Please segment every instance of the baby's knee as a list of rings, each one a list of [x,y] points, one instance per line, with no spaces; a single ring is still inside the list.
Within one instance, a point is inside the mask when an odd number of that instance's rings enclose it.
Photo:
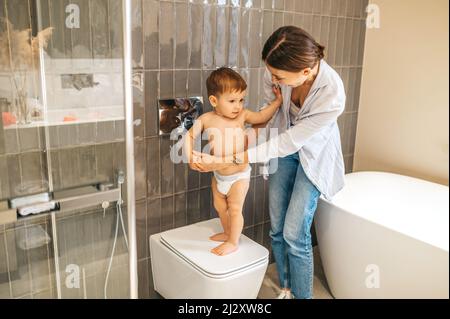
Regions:
[[[242,206],[236,205],[229,205],[228,208],[228,213],[229,213],[231,217],[242,215]]]

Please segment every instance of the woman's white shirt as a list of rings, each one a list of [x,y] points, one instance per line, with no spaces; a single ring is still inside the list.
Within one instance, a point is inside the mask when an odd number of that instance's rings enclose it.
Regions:
[[[271,159],[284,157],[299,151],[299,157],[303,168],[310,181],[315,185],[325,198],[329,199],[339,191],[344,185],[345,170],[341,146],[340,135],[337,120],[344,110],[346,98],[344,86],[342,80],[335,70],[328,65],[325,61],[321,60],[318,74],[296,118],[290,119],[290,114],[292,87],[281,85],[283,104],[267,125],[267,129],[276,128],[278,132],[274,136],[273,132],[268,137],[268,141],[255,146],[248,149],[249,163],[267,162]],[[264,76],[264,96],[266,106],[275,98],[272,89],[271,73],[266,69]],[[269,168],[272,172],[277,167]]]

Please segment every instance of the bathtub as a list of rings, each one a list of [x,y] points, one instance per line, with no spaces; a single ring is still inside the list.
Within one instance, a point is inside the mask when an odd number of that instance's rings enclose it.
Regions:
[[[330,201],[320,198],[314,222],[321,259],[330,290],[334,298],[449,298],[449,187],[413,178],[394,174],[377,172],[359,172],[346,175],[346,187]]]

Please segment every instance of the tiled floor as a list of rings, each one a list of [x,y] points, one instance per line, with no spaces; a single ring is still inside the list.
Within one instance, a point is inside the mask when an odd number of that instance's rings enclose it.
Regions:
[[[314,277],[313,290],[314,299],[331,299],[333,298],[329,290],[324,273],[321,262],[318,248],[317,245],[314,249]],[[269,266],[262,284],[258,297],[260,299],[272,299],[276,298],[279,292],[279,287],[276,267],[274,262]]]
[[[314,249],[314,275],[313,290],[314,299],[333,299],[328,287],[324,272],[323,270],[319,252],[317,245]],[[279,287],[276,267],[275,263],[271,263],[268,268],[259,293],[257,299],[274,299],[278,296],[279,292]],[[154,298],[161,299],[164,298],[158,294],[159,293],[154,292]]]

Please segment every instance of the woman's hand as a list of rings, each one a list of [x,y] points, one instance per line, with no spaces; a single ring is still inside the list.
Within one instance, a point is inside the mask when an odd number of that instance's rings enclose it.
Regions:
[[[225,163],[223,159],[218,157],[213,156],[205,153],[201,153],[196,151],[193,151],[192,163],[189,163],[190,168],[197,171],[202,172],[209,172],[218,170],[234,165],[233,163]]]

